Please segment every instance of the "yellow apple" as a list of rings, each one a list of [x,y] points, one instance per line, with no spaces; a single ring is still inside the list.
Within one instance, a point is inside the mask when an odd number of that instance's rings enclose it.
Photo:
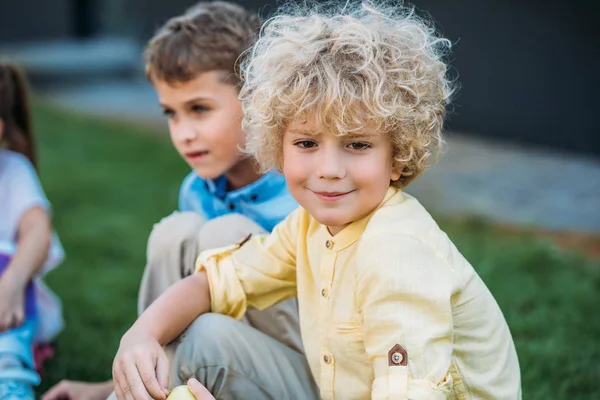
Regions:
[[[172,389],[168,397],[167,396],[167,400],[196,400],[195,396],[191,392],[186,385],[181,385]]]

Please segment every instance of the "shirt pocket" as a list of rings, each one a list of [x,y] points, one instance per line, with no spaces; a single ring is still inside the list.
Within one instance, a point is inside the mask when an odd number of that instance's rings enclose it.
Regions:
[[[355,400],[368,398],[371,390],[371,383],[373,379],[373,373],[371,364],[368,356],[365,350],[363,331],[361,322],[347,321],[342,322],[334,322],[331,330],[329,344],[332,353],[335,358],[335,371],[332,384],[333,391],[336,399]]]
[[[352,359],[359,358],[363,358],[368,361],[368,358],[366,354],[362,329],[362,323],[355,321],[346,321],[344,322],[338,322],[333,324],[333,331],[331,347],[334,352],[339,352],[338,354],[342,356],[346,356]]]

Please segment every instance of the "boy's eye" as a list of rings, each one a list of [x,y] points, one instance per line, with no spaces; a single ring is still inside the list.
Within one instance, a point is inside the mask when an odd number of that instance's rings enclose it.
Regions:
[[[346,146],[352,150],[364,150],[371,147],[371,145],[370,143],[362,142],[354,142],[349,144]]]
[[[201,105],[196,105],[192,106],[192,111],[196,113],[201,114],[206,112],[209,111],[209,108],[205,106]]]
[[[313,148],[317,146],[317,143],[311,140],[303,140],[295,143],[295,145],[299,147],[304,149],[308,149]]]
[[[163,115],[167,117],[168,118],[172,118],[174,115],[175,114],[173,110],[167,109],[163,109]]]

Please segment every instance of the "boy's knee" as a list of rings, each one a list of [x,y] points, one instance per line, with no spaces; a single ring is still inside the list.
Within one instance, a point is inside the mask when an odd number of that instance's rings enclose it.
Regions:
[[[235,337],[239,334],[238,330],[241,323],[230,317],[215,313],[207,313],[197,318],[177,341],[170,345],[167,353],[171,359],[172,374],[176,384],[181,384],[194,375],[198,369],[208,365],[222,365],[227,364],[230,357],[231,350],[235,348]]]
[[[258,234],[266,232],[263,228],[251,219],[241,214],[234,213],[215,218],[208,221],[203,225],[198,234],[198,239],[199,245],[202,250],[206,250],[231,245],[244,239],[249,234]]]
[[[177,351],[179,352],[181,347],[183,351],[194,353],[198,351],[205,351],[219,346],[207,345],[212,342],[226,343],[231,340],[231,336],[235,334],[236,328],[240,324],[237,320],[219,313],[206,313],[197,318],[186,330],[179,340]]]
[[[173,248],[178,248],[185,241],[196,236],[200,230],[205,221],[203,217],[196,213],[190,212],[176,212],[164,218],[159,222],[155,224],[148,239],[147,250],[147,257],[149,261],[158,257],[162,257],[165,252],[173,251]]]

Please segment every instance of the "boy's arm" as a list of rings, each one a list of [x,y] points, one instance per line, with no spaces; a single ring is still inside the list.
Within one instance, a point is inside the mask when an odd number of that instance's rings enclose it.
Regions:
[[[277,226],[270,235],[257,235],[244,241],[243,246],[237,245],[202,253],[198,259],[197,266],[199,271],[207,271],[211,295],[211,307],[212,311],[240,319],[244,315],[248,306],[261,310],[296,295],[296,250],[299,232],[305,232],[307,223],[306,212],[302,210],[296,210]]]
[[[371,361],[375,375],[372,388],[372,399],[392,399],[429,398],[441,389],[450,368],[453,345],[453,320],[451,298],[457,286],[457,276],[434,251],[419,241],[408,236],[398,235],[380,235],[364,242],[357,260],[356,300],[363,319],[365,349]]]
[[[261,309],[291,296],[296,292],[295,253],[297,232],[301,219],[298,212],[294,212],[286,220],[276,227],[271,235],[255,237],[243,246],[235,245],[202,253],[198,259],[198,272],[184,279],[171,287],[150,306],[123,337],[113,365],[113,377],[117,398],[124,399],[147,400],[148,393],[156,399],[165,399],[168,370],[167,360],[162,347],[180,335],[199,315],[211,311],[238,317],[242,317],[248,305]]]
[[[198,272],[173,285],[148,308],[125,334],[121,340],[120,346],[113,364],[113,378],[116,394],[119,399],[132,398],[138,400],[147,400],[149,394],[156,399],[165,399],[167,394],[168,361],[162,347],[175,339],[200,315],[210,311],[210,296],[207,275],[203,272]]]
[[[147,308],[125,335],[146,332],[158,341],[161,346],[168,344],[176,338],[200,315],[210,311],[210,295],[207,276],[203,271],[191,275],[174,284],[162,295]]]

